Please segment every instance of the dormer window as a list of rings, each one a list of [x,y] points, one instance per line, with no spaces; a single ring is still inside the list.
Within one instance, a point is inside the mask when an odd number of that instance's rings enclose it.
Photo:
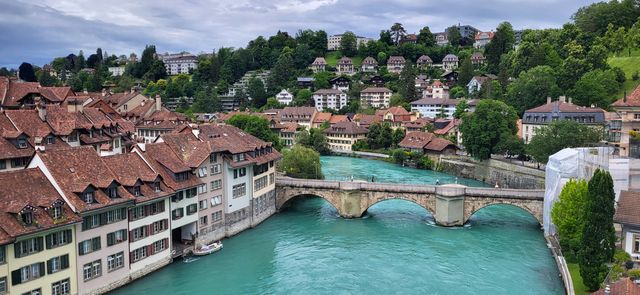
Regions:
[[[92,138],[93,136],[93,131],[91,130],[89,130],[89,137]]]
[[[115,199],[113,198],[118,198],[118,196],[117,187],[110,187],[106,190],[109,197],[110,198]]]
[[[161,190],[160,186],[160,182],[159,181],[155,181],[153,184],[153,189],[154,187],[155,192],[160,192]]]
[[[138,197],[141,196],[141,189],[139,185],[137,185],[133,187],[132,191],[134,196]]]
[[[52,135],[48,136],[47,136],[46,140],[46,144],[54,144],[55,140],[54,136],[50,136]]]
[[[95,192],[93,191],[86,191],[82,193],[82,198],[85,203],[90,204],[95,203]]]
[[[53,206],[51,210],[51,215],[53,219],[58,219],[62,217],[62,206],[61,204],[57,204]]]
[[[24,224],[27,225],[31,225],[33,222],[33,216],[32,212],[28,211],[20,214],[21,219]]]
[[[22,149],[27,148],[27,143],[26,139],[22,138],[18,139],[18,148]]]

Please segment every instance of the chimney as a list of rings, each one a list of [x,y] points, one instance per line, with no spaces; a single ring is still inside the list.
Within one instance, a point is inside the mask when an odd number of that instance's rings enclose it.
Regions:
[[[133,85],[130,90],[131,93],[134,93],[135,92],[135,88]]]
[[[34,100],[35,107],[38,112],[38,115],[42,121],[46,121],[47,113],[46,106],[43,105],[41,97],[35,97]]]
[[[104,97],[106,96],[106,88],[103,88],[102,91],[102,95],[101,93],[102,97]]]
[[[548,97],[547,98],[547,104],[551,104],[551,100],[552,101],[550,96]]]
[[[74,101],[70,101],[67,105],[67,111],[70,113],[80,112],[81,114],[83,111],[83,105],[82,101],[78,100],[72,100]]]
[[[86,88],[84,88],[83,91],[84,94],[88,94],[88,92]]]
[[[568,97],[568,103],[571,104],[572,104],[572,97]]]
[[[565,96],[561,96],[560,95],[559,100],[561,103],[565,103],[566,101],[566,97]]]
[[[626,104],[627,100],[627,94],[626,90],[624,91],[623,102],[625,102]]]
[[[155,105],[156,103],[155,107],[157,111],[160,111],[161,109],[162,104],[161,103],[161,98],[159,94],[156,94],[155,99]]]

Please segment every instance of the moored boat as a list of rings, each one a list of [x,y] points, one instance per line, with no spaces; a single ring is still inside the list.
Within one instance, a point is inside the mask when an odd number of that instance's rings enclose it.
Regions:
[[[196,256],[204,256],[218,251],[222,249],[223,245],[221,241],[219,241],[206,245],[204,245],[200,247],[193,250],[193,255]]]

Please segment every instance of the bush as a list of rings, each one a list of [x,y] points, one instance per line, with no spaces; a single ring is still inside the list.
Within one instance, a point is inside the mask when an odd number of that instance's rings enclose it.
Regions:
[[[407,160],[407,152],[406,152],[402,149],[396,149],[392,151],[391,155],[395,162],[400,164]]]
[[[626,252],[625,251],[620,249],[616,249],[616,251],[614,255],[614,259],[615,263],[620,264],[622,264],[630,260],[631,260],[631,256]]]
[[[634,81],[638,81],[636,80],[640,79],[640,73],[637,71],[635,71],[632,75],[632,80]]]
[[[640,279],[640,269],[632,269],[634,270],[629,270],[627,273],[627,275],[631,278],[635,280],[638,279]]]
[[[352,150],[355,151],[361,151],[369,149],[369,147],[366,140],[360,140],[353,144],[352,146]]]
[[[427,155],[423,156],[416,162],[417,168],[424,169],[428,169],[428,170],[432,169],[434,163],[433,162]]]

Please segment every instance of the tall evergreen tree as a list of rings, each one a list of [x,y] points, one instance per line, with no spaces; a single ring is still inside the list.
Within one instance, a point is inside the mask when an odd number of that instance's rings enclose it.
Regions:
[[[469,57],[463,59],[460,69],[458,80],[458,84],[466,89],[467,89],[466,85],[470,82],[473,77],[474,73],[474,70],[473,65]]]
[[[459,30],[457,26],[452,26],[448,28],[447,28],[446,32],[447,34],[447,38],[449,42],[450,45],[455,46],[459,46],[461,41],[462,37]]]
[[[578,258],[581,276],[586,287],[591,291],[599,289],[601,284],[607,275],[608,267],[604,264],[612,261],[615,250],[615,230],[613,226],[613,218],[615,211],[615,194],[613,188],[613,181],[611,175],[605,170],[597,169],[588,184],[587,202],[585,205],[585,223],[583,228],[581,244],[582,248],[579,253]]]
[[[499,25],[493,38],[486,47],[485,52],[487,60],[488,65],[488,69],[490,72],[495,74],[498,73],[501,59],[501,56],[506,53],[512,49],[515,42],[515,34],[513,28],[509,22],[504,22]]]
[[[398,85],[398,91],[401,96],[405,102],[411,102],[417,99],[417,95],[415,85],[416,71],[415,67],[409,62],[407,62],[404,67],[400,74]]]
[[[394,43],[394,44],[398,45],[400,41],[405,34],[406,34],[406,30],[405,29],[401,23],[395,23],[391,26],[390,31],[390,33],[393,39]],[[382,33],[381,36],[382,38]]]
[[[276,63],[272,69],[267,81],[268,88],[271,93],[275,93],[283,88],[286,88],[286,85],[292,77],[294,73],[292,70],[294,67],[294,60],[288,52],[281,54]]]

